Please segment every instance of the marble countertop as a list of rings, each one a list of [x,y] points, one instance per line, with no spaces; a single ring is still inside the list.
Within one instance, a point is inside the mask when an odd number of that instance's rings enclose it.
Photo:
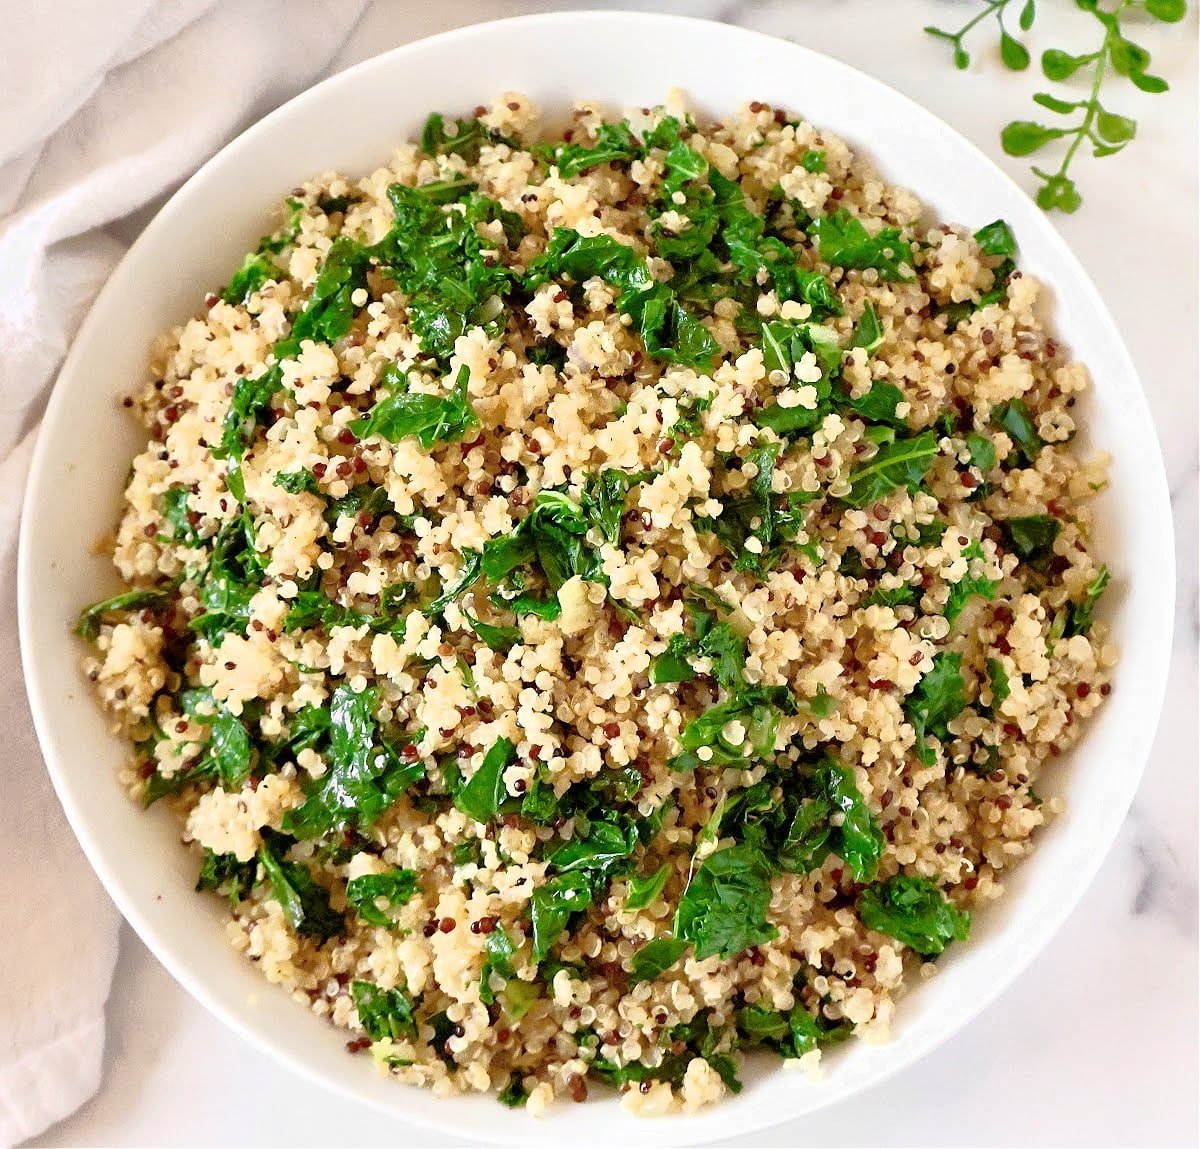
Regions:
[[[1139,117],[1138,139],[1123,156],[1080,163],[1085,208],[1054,220],[1092,275],[1123,330],[1146,387],[1165,454],[1177,532],[1179,609],[1166,708],[1142,787],[1112,853],[1068,923],[1015,986],[958,1036],[922,1062],[848,1103],[730,1144],[780,1145],[1161,1145],[1194,1144],[1197,1137],[1197,471],[1197,161],[1196,5],[1186,25],[1138,33],[1173,86],[1169,96],[1145,97],[1126,87],[1113,107]],[[39,1139],[38,1144],[171,1145],[456,1145],[457,1140],[386,1118],[321,1090],[275,1064],[213,1019],[178,987],[126,926],[108,1012],[109,1034],[101,1091],[88,1105]],[[924,23],[961,24],[964,0],[678,0],[621,4],[711,17],[797,40],[867,71],[921,102],[983,148],[1028,188],[1027,162],[1002,156],[997,131],[1006,119],[1025,116],[1039,77],[1007,73],[982,50],[966,75],[951,69],[946,48],[920,33]],[[442,0],[436,5],[375,2],[340,53],[339,68],[427,34],[474,21],[572,5],[496,0]],[[1043,0],[1041,46],[1071,41],[1052,32],[1075,15],[1064,1]],[[1153,273],[1148,286],[1130,275]]]

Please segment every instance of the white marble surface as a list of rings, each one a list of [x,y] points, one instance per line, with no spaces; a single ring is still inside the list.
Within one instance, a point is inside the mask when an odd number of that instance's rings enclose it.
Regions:
[[[1176,522],[1180,595],[1170,690],[1154,751],[1132,813],[1100,875],[1063,930],[1010,991],[943,1049],[863,1097],[737,1143],[765,1145],[1195,1145],[1198,1136],[1197,1099],[1197,471],[1197,56],[1195,6],[1185,25],[1138,33],[1173,86],[1170,95],[1147,98],[1124,86],[1112,106],[1139,119],[1139,138],[1122,157],[1081,163],[1082,212],[1055,220],[1096,281],[1124,331],[1148,392],[1166,457]],[[108,1015],[110,1028],[103,1086],[95,1100],[41,1138],[38,1144],[133,1145],[453,1145],[459,1142],[369,1112],[297,1078],[228,1032],[177,986],[126,927]],[[714,17],[798,40],[868,71],[923,103],[985,149],[1019,180],[1028,181],[1026,162],[1001,155],[997,130],[1005,120],[1026,114],[1036,75],[1013,76],[982,52],[965,76],[950,69],[945,49],[919,31],[926,22],[958,23],[966,0],[680,0],[626,5]],[[341,67],[429,33],[480,19],[569,6],[501,0],[398,3],[376,0],[338,58]],[[1068,26],[1079,17],[1065,0],[1044,0],[1037,45],[1072,46]]]

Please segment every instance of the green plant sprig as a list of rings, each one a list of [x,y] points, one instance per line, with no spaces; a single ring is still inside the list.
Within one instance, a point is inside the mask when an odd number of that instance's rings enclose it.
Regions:
[[[970,56],[964,45],[964,40],[978,24],[990,17],[994,17],[1000,32],[1000,48],[1001,58],[1007,67],[1019,71],[1028,67],[1031,59],[1027,48],[1007,31],[1004,21],[1005,9],[1016,0],[984,0],[984,8],[962,26],[956,33],[933,26],[925,26],[924,31],[933,37],[944,40],[952,45],[954,64],[959,70],[964,70],[970,65]],[[1018,26],[1023,31],[1027,31],[1032,27],[1036,14],[1036,0],[1025,0],[1018,16]]]
[[[1150,52],[1126,37],[1121,20],[1137,10],[1162,23],[1177,23],[1187,15],[1187,0],[1118,0],[1108,8],[1101,7],[1101,0],[1075,0],[1076,7],[1096,18],[1104,32],[1098,49],[1079,56],[1056,48],[1043,51],[1040,62],[1044,76],[1057,84],[1077,76],[1090,78],[1087,96],[1081,99],[1066,99],[1048,92],[1035,93],[1033,102],[1058,116],[1078,118],[1066,126],[1052,126],[1031,120],[1013,120],[1001,130],[1001,144],[1007,154],[1019,157],[1029,155],[1060,139],[1068,141],[1059,166],[1054,172],[1035,166],[1031,170],[1042,181],[1036,192],[1037,203],[1045,210],[1077,211],[1083,197],[1068,170],[1085,141],[1091,145],[1093,157],[1101,158],[1118,153],[1136,136],[1136,120],[1107,110],[1099,101],[1103,84],[1113,75],[1127,78],[1139,90],[1153,95],[1169,90],[1166,80],[1149,72]],[[928,26],[924,31],[953,45],[955,66],[963,69],[971,62],[962,41],[981,21],[994,16],[1001,33],[1000,52],[1002,61],[1012,70],[1023,70],[1029,63],[1028,49],[1008,33],[1004,24],[1004,9],[1016,0],[984,0],[984,8],[955,33]],[[1028,32],[1036,16],[1035,0],[1027,0],[1019,15],[1019,28]]]

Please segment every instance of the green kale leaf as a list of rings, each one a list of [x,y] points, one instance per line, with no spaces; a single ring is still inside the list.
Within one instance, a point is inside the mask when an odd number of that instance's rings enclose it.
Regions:
[[[354,908],[361,920],[372,926],[392,927],[393,921],[379,904],[382,900],[391,908],[402,906],[410,900],[418,888],[416,871],[397,867],[384,873],[360,875],[347,881],[346,899]]]
[[[350,429],[360,440],[377,435],[393,443],[407,437],[416,437],[423,449],[428,450],[438,443],[459,441],[480,422],[468,395],[469,369],[465,364],[459,370],[451,388],[445,396],[409,392],[402,372],[390,376],[392,392],[373,407],[367,416],[351,422]]]
[[[777,938],[778,930],[767,920],[771,897],[772,868],[762,850],[748,843],[740,843],[713,853],[697,868],[682,897],[676,915],[674,932],[676,939],[693,943],[697,960],[716,954],[728,959],[748,948]]]
[[[344,918],[331,908],[327,891],[315,881],[308,867],[300,862],[289,861],[283,858],[289,844],[285,836],[265,830],[257,858],[271,884],[272,896],[279,903],[286,921],[296,932],[323,942],[344,932]]]
[[[858,905],[859,917],[868,928],[891,936],[924,956],[931,957],[940,954],[951,941],[968,939],[972,915],[948,902],[933,882],[927,878],[898,874],[885,882],[869,887],[862,892]]]
[[[936,655],[932,666],[905,700],[904,709],[916,733],[915,754],[924,765],[932,765],[936,760],[936,752],[926,744],[927,736],[932,735],[943,741],[949,737],[948,725],[967,705],[964,681],[961,672],[961,654],[944,652]]]
[[[895,227],[885,227],[875,235],[871,234],[860,220],[843,207],[833,214],[813,220],[808,229],[810,235],[817,243],[821,259],[831,266],[864,270],[870,268],[876,269],[884,280],[909,280],[915,277],[912,268],[913,257],[910,244],[904,240],[899,229]]]
[[[913,493],[918,489],[938,452],[938,438],[934,431],[926,431],[914,436],[895,439],[882,445],[871,460],[851,470],[849,477],[851,490],[839,498],[854,508],[862,508],[884,499],[896,489],[902,487]]]
[[[488,750],[477,770],[455,795],[455,805],[462,812],[479,823],[486,823],[497,814],[508,796],[503,779],[503,772],[514,762],[516,755],[515,745],[508,739],[501,736]]]
[[[385,990],[371,982],[356,980],[351,983],[351,993],[357,1009],[360,1024],[372,1041],[397,1040],[417,1037],[417,1030],[414,1015],[414,1003],[407,993],[399,988]]]

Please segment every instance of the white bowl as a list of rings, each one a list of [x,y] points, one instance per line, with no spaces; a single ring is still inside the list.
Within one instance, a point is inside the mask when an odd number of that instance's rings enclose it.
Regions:
[[[130,923],[181,983],[229,1025],[301,1073],[388,1112],[476,1140],[550,1144],[572,1135],[630,1145],[703,1140],[745,1132],[814,1111],[886,1077],[946,1040],[992,1000],[1033,958],[1074,906],[1102,861],[1131,802],[1153,735],[1165,685],[1174,595],[1172,530],[1165,477],[1149,410],[1120,335],[1092,283],[1045,216],[986,157],[927,111],[873,79],[802,47],[737,28],[669,16],[592,12],[529,17],[470,27],[396,49],[328,80],[268,116],[215,156],[168,202],[118,266],[79,332],[47,408],[27,489],[20,552],[20,632],[31,705],[49,770],[71,824],[98,874]],[[1068,812],[1039,836],[1039,848],[1009,882],[1006,898],[978,916],[973,940],[948,952],[938,977],[902,1000],[890,1045],[851,1043],[829,1059],[825,1080],[813,1083],[765,1059],[748,1068],[746,1091],[706,1111],[663,1124],[629,1118],[613,1100],[554,1107],[540,1122],[479,1096],[443,1100],[378,1076],[369,1059],[347,1055],[344,1034],[297,1006],[225,943],[218,900],[194,894],[195,859],[179,845],[179,827],[164,811],[140,812],[114,777],[126,748],[110,735],[77,667],[81,650],[70,630],[79,607],[117,589],[111,565],[88,549],[117,519],[128,461],[145,441],[115,399],[143,376],[150,337],[193,313],[205,292],[222,283],[260,233],[271,208],[289,188],[325,168],[364,173],[385,162],[393,145],[417,133],[428,111],[462,112],[507,90],[525,90],[547,111],[563,110],[573,98],[599,98],[610,109],[658,103],[670,86],[681,86],[701,110],[721,115],[750,98],[784,106],[869,154],[889,181],[912,188],[940,218],[975,227],[1004,216],[1019,239],[1021,266],[1051,287],[1055,333],[1091,370],[1096,390],[1081,408],[1091,442],[1112,453],[1111,486],[1101,498],[1099,548],[1115,575],[1101,609],[1123,651],[1112,694],[1076,752],[1046,782],[1044,792],[1065,794]]]

